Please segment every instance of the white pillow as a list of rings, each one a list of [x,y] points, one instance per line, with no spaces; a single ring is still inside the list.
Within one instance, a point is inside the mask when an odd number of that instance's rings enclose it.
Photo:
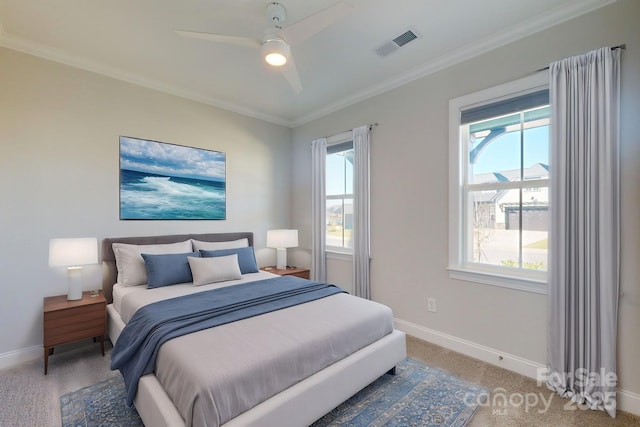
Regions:
[[[227,256],[202,258],[194,257],[187,257],[192,273],[194,286],[198,286],[216,282],[240,279],[242,277],[238,261],[238,255],[235,254]]]
[[[194,253],[200,250],[214,250],[233,249],[247,247],[249,246],[248,238],[243,238],[238,240],[230,241],[210,242],[200,241],[192,239],[193,249]]]
[[[192,252],[191,241],[187,240],[183,242],[169,244],[139,245],[120,243],[113,243],[112,245],[116,260],[116,266],[118,271],[117,282],[124,286],[130,286],[145,285],[147,282],[147,275],[144,261],[141,254],[158,254],[187,253]]]

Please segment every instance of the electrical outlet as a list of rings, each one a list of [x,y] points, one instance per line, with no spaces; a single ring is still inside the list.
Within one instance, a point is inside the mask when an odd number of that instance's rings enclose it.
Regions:
[[[436,299],[434,298],[428,298],[427,301],[427,310],[430,312],[437,312]]]

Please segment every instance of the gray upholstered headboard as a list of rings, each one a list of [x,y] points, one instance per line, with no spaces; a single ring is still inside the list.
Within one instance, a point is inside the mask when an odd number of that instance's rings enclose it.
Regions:
[[[192,234],[150,236],[111,238],[105,238],[102,242],[103,289],[105,297],[110,304],[112,301],[112,287],[116,283],[117,275],[117,270],[115,262],[115,257],[112,246],[113,243],[118,243],[137,244],[141,245],[148,244],[160,244],[181,242],[190,239],[213,242],[237,240],[238,239],[247,238],[250,246],[253,246],[253,232],[234,232],[232,233]]]

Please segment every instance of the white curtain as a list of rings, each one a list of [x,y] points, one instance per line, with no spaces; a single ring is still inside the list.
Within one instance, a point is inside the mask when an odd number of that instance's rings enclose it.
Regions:
[[[353,129],[354,160],[354,195],[353,218],[353,282],[355,295],[370,300],[370,212],[369,192],[370,126],[366,125]]]
[[[550,201],[549,317],[547,359],[548,369],[547,386],[562,396],[593,409],[604,410],[614,418],[616,411],[616,347],[619,285],[619,150],[618,146],[620,49],[603,48],[583,55],[562,60],[550,65],[550,94],[552,113],[550,165],[551,190]]]
[[[326,168],[327,138],[320,138],[312,141],[312,231],[312,251],[311,274],[311,280],[322,282],[326,282],[326,263],[325,252],[326,222],[325,218],[326,208],[326,197],[325,193],[326,177]]]

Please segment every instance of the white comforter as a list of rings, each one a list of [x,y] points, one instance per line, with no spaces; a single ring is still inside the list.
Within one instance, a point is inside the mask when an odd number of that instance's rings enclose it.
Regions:
[[[159,351],[156,366],[156,376],[185,420],[187,426],[219,426],[283,390],[392,332],[393,326],[391,309],[380,304],[345,294],[338,294],[307,303],[176,338],[164,344]],[[122,319],[127,321],[138,307],[179,292],[181,287],[188,293],[203,290],[186,284],[153,290],[161,292],[129,291],[119,296]]]

